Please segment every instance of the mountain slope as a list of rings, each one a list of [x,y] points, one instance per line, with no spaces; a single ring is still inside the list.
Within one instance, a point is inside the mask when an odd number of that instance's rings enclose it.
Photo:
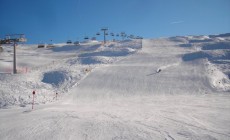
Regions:
[[[229,47],[229,42],[228,37],[221,38],[204,36],[188,36],[149,40],[143,40],[142,45],[138,42],[129,42],[111,43],[106,47],[94,46],[87,50],[86,51],[85,46],[81,46],[82,51],[75,51],[71,48],[65,49],[61,47],[48,55],[56,58],[65,55],[65,59],[44,66],[40,66],[35,72],[31,72],[31,78],[26,75],[18,75],[18,81],[22,81],[26,77],[37,82],[40,91],[43,87],[44,94],[48,91],[57,90],[64,91],[58,96],[58,100],[51,104],[41,105],[35,105],[34,110],[27,104],[22,108],[0,109],[0,139],[90,139],[94,140],[99,139],[103,140],[112,139],[131,139],[135,140],[144,139],[157,139],[161,140],[188,139],[201,140],[219,139],[228,140],[230,136],[229,126],[230,122],[230,110],[229,80],[228,76],[229,72],[229,59],[228,55]],[[5,86],[14,85],[16,81],[11,82],[10,78],[15,80],[15,77],[1,74],[2,82]],[[227,45],[223,47],[213,47],[212,44],[221,45],[224,41]],[[12,90],[3,90],[4,93],[12,93]],[[20,84],[20,91],[27,86]],[[36,100],[42,97],[38,93]],[[20,92],[13,97],[25,93]],[[23,82],[32,86],[35,84]],[[73,57],[74,52],[77,56]]]

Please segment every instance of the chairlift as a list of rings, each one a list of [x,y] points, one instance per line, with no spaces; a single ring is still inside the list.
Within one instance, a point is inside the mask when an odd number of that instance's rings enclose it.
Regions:
[[[67,43],[68,44],[72,44],[72,41],[71,40],[67,40],[66,44]]]
[[[98,33],[97,31],[96,35],[100,35],[99,31]]]
[[[105,35],[108,35],[108,33],[105,33]]]
[[[111,36],[114,36],[114,33],[110,33]]]
[[[86,37],[83,38],[86,40],[88,40],[90,38],[86,36]]]
[[[116,34],[117,37],[119,37],[119,34]]]
[[[13,51],[14,49],[13,62],[13,73],[15,74],[17,73],[16,62],[16,43],[22,42],[26,42],[27,40],[24,35],[25,34],[14,34],[10,35],[6,35],[6,38],[4,40],[0,40],[0,44],[15,44],[13,45],[14,47]]]
[[[25,42],[28,40],[26,39],[24,34],[12,34],[10,35],[6,35],[4,40],[1,40],[1,43],[6,44],[10,44],[14,42]]]

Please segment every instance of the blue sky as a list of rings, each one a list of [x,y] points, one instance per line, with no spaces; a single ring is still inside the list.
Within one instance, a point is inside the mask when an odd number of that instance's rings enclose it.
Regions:
[[[123,31],[128,34],[132,34],[142,36],[145,38],[151,38],[166,37],[180,35],[203,35],[225,33],[230,33],[230,0],[0,0],[0,38],[4,38],[5,34],[24,33],[28,39],[28,43],[35,43],[44,42],[48,43],[52,39],[55,43],[64,42],[69,39],[74,40],[82,40],[86,36],[93,37],[99,31],[101,27],[108,27],[110,32],[118,33]]]

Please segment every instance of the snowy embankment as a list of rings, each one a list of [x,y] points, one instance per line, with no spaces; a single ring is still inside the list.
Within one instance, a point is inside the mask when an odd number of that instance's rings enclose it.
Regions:
[[[12,70],[12,63],[13,55],[11,46],[3,46],[5,51],[0,54],[0,66],[1,70],[0,75],[0,108],[4,108],[9,106],[14,105],[26,106],[27,104],[31,104],[32,98],[32,91],[36,91],[35,98],[35,103],[37,104],[51,102],[56,101],[55,96],[56,92],[61,96],[67,92],[70,88],[77,85],[79,81],[89,74],[94,68],[99,66],[112,63],[118,61],[126,56],[134,53],[141,48],[141,43],[140,39],[135,41],[119,42],[113,42],[109,43],[106,47],[102,46],[100,42],[86,42],[79,46],[71,45],[56,44],[54,48],[47,49],[45,48],[37,48],[37,45],[25,46],[21,45],[17,47],[17,66],[18,74],[14,75],[11,74]]]
[[[2,101],[8,100],[11,94],[18,102],[18,95],[31,95],[31,92],[35,87],[38,92],[36,101],[40,105],[35,105],[35,109],[31,111],[31,106],[25,106],[26,104],[30,103],[31,98],[25,98],[27,102],[22,108],[0,109],[0,139],[61,139],[88,139],[93,140],[124,139],[141,140],[139,139],[175,140],[186,139],[203,140],[230,139],[230,106],[229,83],[230,65],[229,61],[230,41],[230,35],[217,35],[215,36],[198,36],[176,37],[161,39],[151,39],[142,41],[142,49],[139,41],[127,41],[116,43],[109,43],[106,48],[96,44],[83,44],[76,49],[76,46],[57,47],[52,49],[44,50],[37,49],[23,50],[23,54],[29,53],[34,55],[23,56],[23,58],[30,57],[35,63],[35,58],[40,58],[43,65],[36,65],[29,62],[25,64],[33,65],[33,70],[25,74],[10,75],[5,73],[1,74],[2,80],[6,87],[1,88],[3,94],[9,93]],[[48,102],[45,100],[56,101],[53,99],[55,91],[62,91],[58,101],[51,104],[41,105],[42,101]],[[21,83],[21,92],[16,94],[12,92],[16,86],[17,78]],[[31,86],[30,91],[22,93],[27,85]],[[42,94],[39,94],[43,89],[46,96],[42,98]],[[4,106],[13,105],[17,105],[9,103]],[[6,90],[11,85],[11,90]],[[1,61],[0,65],[4,65]]]

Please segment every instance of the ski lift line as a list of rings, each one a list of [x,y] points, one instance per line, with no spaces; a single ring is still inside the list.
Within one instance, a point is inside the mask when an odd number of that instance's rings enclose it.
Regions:
[[[128,38],[135,39],[140,39],[143,37],[137,36],[135,38],[135,36],[131,34],[129,35],[128,35],[123,31],[119,33],[117,33],[111,32],[110,34],[106,31],[108,31],[108,28],[107,27],[103,27],[102,29],[101,27],[101,31],[105,32],[105,36],[111,35],[109,36],[116,37],[122,37],[122,39]],[[95,36],[90,37],[85,35],[86,36],[79,36],[77,37],[77,41],[81,40],[82,37],[85,41],[85,39],[89,39]],[[100,32],[96,32],[97,37],[98,36],[102,34]],[[51,42],[54,40],[50,40]]]

